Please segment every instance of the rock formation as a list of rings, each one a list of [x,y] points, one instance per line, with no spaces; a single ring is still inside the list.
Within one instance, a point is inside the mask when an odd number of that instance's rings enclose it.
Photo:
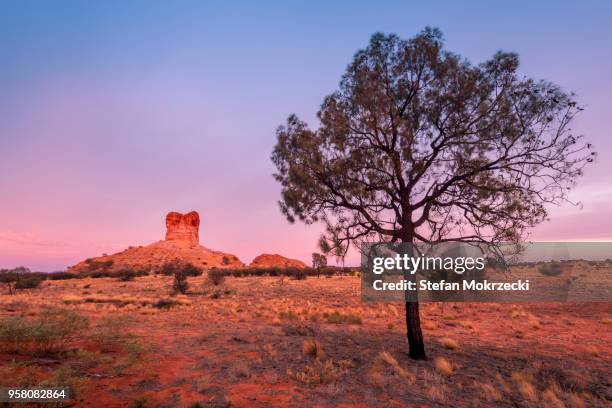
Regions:
[[[253,259],[253,260],[249,266],[252,267],[264,268],[273,267],[277,267],[284,268],[288,267],[305,268],[306,264],[301,261],[294,259],[290,259],[277,254],[262,254]]]
[[[199,230],[200,222],[199,213],[192,211],[186,214],[182,214],[177,212],[171,212],[166,215],[166,241],[180,241],[187,242],[194,245],[199,245]]]
[[[175,212],[168,213],[166,217],[166,239],[146,246],[131,247],[119,253],[88,259],[67,269],[71,272],[93,272],[97,270],[118,270],[126,268],[140,270],[155,271],[160,270],[165,263],[177,260],[191,263],[196,266],[206,269],[213,268],[235,268],[244,267],[243,263],[234,255],[213,250],[199,245],[199,234],[200,218],[197,212],[193,211],[186,214]]]

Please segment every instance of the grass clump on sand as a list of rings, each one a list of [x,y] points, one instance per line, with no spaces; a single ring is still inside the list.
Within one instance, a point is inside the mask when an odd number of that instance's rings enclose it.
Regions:
[[[445,337],[439,340],[442,346],[449,350],[456,350],[460,347],[459,346],[458,342],[448,337]]]
[[[362,321],[361,317],[353,314],[345,314],[335,311],[327,316],[327,322],[333,324],[352,324],[361,325]]]
[[[439,374],[449,377],[448,376],[452,375],[453,371],[454,371],[452,366],[450,362],[446,359],[442,357],[437,357],[434,361],[434,365]]]
[[[309,339],[303,342],[302,350],[304,355],[310,356],[314,358],[319,359],[323,358],[325,354],[319,342]]]

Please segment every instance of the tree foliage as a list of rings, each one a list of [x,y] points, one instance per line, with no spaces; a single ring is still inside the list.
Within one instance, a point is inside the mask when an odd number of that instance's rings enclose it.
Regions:
[[[275,177],[282,185],[281,210],[291,222],[298,219],[307,223],[322,222],[327,226],[321,242],[321,248],[343,257],[351,243],[366,241],[436,242],[455,241],[498,243],[525,239],[529,229],[547,218],[547,205],[568,202],[567,193],[595,153],[569,126],[576,114],[582,110],[572,95],[551,82],[523,77],[518,73],[519,59],[515,53],[499,52],[483,63],[474,66],[458,55],[444,49],[442,34],[436,29],[427,28],[415,37],[404,41],[395,35],[374,34],[367,48],[357,52],[342,78],[338,90],[325,98],[318,113],[320,126],[313,131],[294,114],[277,131],[277,143],[271,157],[277,169]]]
[[[314,269],[318,269],[327,267],[327,258],[324,254],[316,253],[312,253],[312,266]]]

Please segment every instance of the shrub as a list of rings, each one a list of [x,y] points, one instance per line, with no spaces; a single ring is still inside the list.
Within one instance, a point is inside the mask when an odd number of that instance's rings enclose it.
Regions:
[[[180,303],[173,299],[160,299],[152,305],[154,307],[160,309],[169,309],[175,306],[181,305],[180,304]]]
[[[44,279],[43,277],[36,275],[28,275],[24,276],[20,276],[16,281],[14,287],[16,289],[25,289],[38,288]]]
[[[87,264],[87,270],[90,272],[103,271],[107,271],[113,266],[114,262],[113,260],[99,261],[92,259],[88,259],[84,262]]]
[[[131,269],[126,269],[128,268],[120,270],[116,274],[117,276],[120,281],[132,281],[136,278],[136,273]]]
[[[203,271],[202,269],[188,262],[182,262],[177,259],[177,260],[170,262],[164,264],[161,269],[161,273],[164,275],[169,276],[175,275],[176,271],[179,270],[188,277],[194,277],[202,275]]]
[[[14,290],[38,287],[40,285],[41,281],[45,279],[46,274],[29,272],[31,271],[27,268],[23,267],[18,267],[10,270],[4,269],[0,270],[0,283],[5,283],[7,286],[10,294],[12,294]]]
[[[224,270],[213,268],[208,273],[208,281],[214,285],[214,286],[218,286],[222,284],[225,280],[225,276],[226,274]]]
[[[109,277],[111,276],[110,272],[101,270],[98,270],[94,271],[85,273],[86,278],[87,277],[94,278],[100,278]]]
[[[541,265],[538,267],[538,271],[542,274],[546,276],[557,276],[561,274],[563,270],[562,266],[560,263],[556,262],[549,262],[551,263],[546,263]]]
[[[300,280],[305,280],[307,277],[306,271],[305,271],[301,269],[297,268],[293,271],[292,275],[293,279]]]
[[[59,272],[54,272],[49,274],[47,278],[47,279],[52,280],[61,280],[76,279],[80,277],[79,275],[73,273],[62,271],[57,271]]]
[[[322,272],[325,277],[328,278],[332,277],[335,273],[336,275],[336,270],[333,268],[327,267],[329,268],[326,268],[322,269]]]
[[[173,289],[173,293],[178,293],[185,294],[187,291],[189,286],[187,280],[187,276],[184,269],[179,268],[174,271]]]
[[[163,265],[160,272],[162,274],[166,276],[173,276],[178,268],[178,262],[174,261],[176,262],[168,262]]]
[[[72,311],[60,309],[45,310],[37,319],[28,319],[21,317],[13,317],[0,320],[0,346],[2,350],[19,353],[23,352],[38,355],[43,355],[59,351],[68,339],[74,334],[85,329],[89,326],[89,321],[85,318]]]
[[[270,267],[272,268],[268,268],[268,275],[271,276],[280,276],[282,273],[281,268],[275,267]]]
[[[195,277],[199,276],[203,274],[203,270],[202,269],[197,267],[190,263],[185,263],[187,264],[182,265],[183,271],[185,275],[191,277]]]

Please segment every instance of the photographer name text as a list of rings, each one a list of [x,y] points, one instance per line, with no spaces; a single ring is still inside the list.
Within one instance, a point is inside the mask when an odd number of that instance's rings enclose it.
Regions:
[[[418,289],[416,281],[405,280],[401,280],[397,282],[385,282],[382,280],[375,280],[372,285],[375,291],[413,291],[417,290],[430,291],[529,291],[529,280],[520,280],[513,282],[491,282],[486,280],[482,281],[470,280],[465,280],[461,282],[431,281],[423,279],[418,281]]]

